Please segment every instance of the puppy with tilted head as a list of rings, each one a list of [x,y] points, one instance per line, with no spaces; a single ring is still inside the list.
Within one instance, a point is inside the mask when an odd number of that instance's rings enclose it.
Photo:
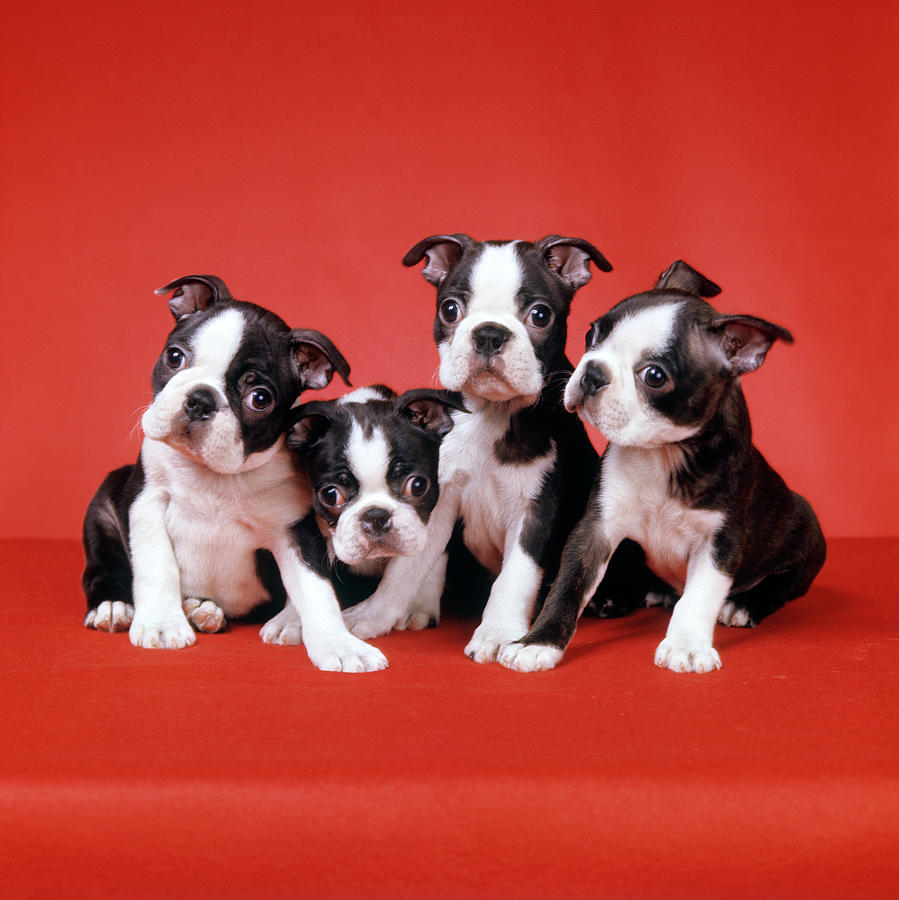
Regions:
[[[269,601],[284,600],[284,589],[305,627],[304,643],[313,665],[327,670],[370,671],[387,666],[382,653],[347,632],[330,581],[306,563],[293,528],[313,507],[308,481],[294,463],[284,438],[294,401],[305,388],[325,388],[335,371],[347,381],[350,366],[329,339],[316,331],[290,329],[277,315],[252,303],[233,300],[225,283],[213,275],[181,277],[156,292],[172,295],[169,305],[176,323],[152,372],[153,400],[141,418],[144,437],[138,462],[109,473],[86,510],[83,534],[86,564],[82,580],[88,607],[85,625],[103,631],[128,631],[133,645],[149,648],[182,648],[195,643],[195,631],[223,631],[230,617],[243,617]]]
[[[372,637],[419,620],[437,620],[440,612],[434,593],[419,590],[446,548],[458,519],[462,525],[462,538],[471,555],[494,577],[481,622],[464,651],[470,658],[482,663],[495,661],[502,646],[526,634],[536,605],[557,567],[565,537],[581,515],[598,460],[581,423],[563,408],[562,392],[573,367],[565,355],[567,320],[574,293],[591,279],[591,262],[604,272],[612,268],[599,249],[582,239],[551,235],[539,241],[478,241],[464,234],[430,236],[414,245],[402,261],[407,267],[426,261],[421,274],[437,291],[433,333],[440,357],[440,378],[445,388],[459,392],[470,415],[449,411],[456,425],[445,437],[440,452],[440,497],[429,522],[427,546],[419,555],[391,562],[375,594],[345,613],[352,632],[361,637]]]
[[[720,293],[719,287],[680,260],[664,271],[654,290],[625,299],[591,325],[585,353],[565,390],[565,406],[604,434],[609,440],[585,514],[566,544],[559,574],[532,629],[523,640],[504,649],[502,664],[524,672],[555,667],[574,633],[578,616],[591,597],[617,544],[628,537],[643,546],[649,567],[669,585],[677,598],[666,636],[655,653],[656,665],[680,672],[708,672],[722,665],[712,642],[715,623],[750,627],[788,601],[806,593],[825,560],[825,542],[816,517],[807,500],[790,490],[753,444],[749,414],[740,383],[741,376],[759,369],[774,341],[793,342],[787,329],[750,315],[721,315],[705,300]]]
[[[427,526],[439,496],[438,464],[441,442],[453,427],[453,414],[466,412],[460,396],[452,392],[418,388],[398,395],[383,384],[357,390],[337,400],[307,402],[294,411],[286,442],[310,481],[313,510],[293,529],[305,558],[323,577],[331,577],[339,596],[349,602],[371,592],[393,558],[416,556],[424,550],[428,535]],[[289,644],[302,642],[302,626],[290,605],[262,629],[267,641]],[[439,604],[446,563],[445,556],[438,559],[426,581],[420,586],[418,601],[422,610]],[[431,617],[419,612],[403,623],[406,628],[421,629],[435,623]]]

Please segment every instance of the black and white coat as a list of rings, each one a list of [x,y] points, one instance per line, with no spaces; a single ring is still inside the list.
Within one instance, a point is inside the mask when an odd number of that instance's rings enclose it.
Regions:
[[[460,392],[470,415],[451,411],[455,428],[444,438],[440,456],[440,498],[430,520],[428,544],[419,556],[391,561],[375,595],[347,612],[346,620],[355,635],[369,638],[404,626],[415,617],[439,618],[432,591],[423,600],[418,591],[442,556],[457,520],[462,520],[464,542],[474,556],[495,578],[481,622],[464,651],[477,662],[494,662],[502,646],[526,634],[537,601],[556,569],[565,537],[580,516],[598,461],[581,423],[562,407],[562,392],[573,367],[565,356],[566,322],[574,292],[590,279],[590,260],[605,272],[612,267],[596,248],[582,239],[551,236],[539,241],[478,242],[464,234],[432,236],[416,244],[403,260],[409,267],[426,258],[423,276],[438,289],[434,336],[440,356],[440,378],[445,388]]]
[[[318,332],[290,329],[278,316],[256,305],[233,300],[224,282],[213,276],[188,276],[163,287],[158,293],[174,292],[169,305],[176,321],[152,373],[153,400],[141,419],[145,436],[137,463],[115,470],[104,480],[87,509],[84,523],[86,626],[105,631],[128,630],[133,645],[150,648],[182,648],[195,643],[195,631],[221,631],[230,617],[241,617],[286,592],[304,626],[306,650],[315,666],[328,670],[369,671],[387,666],[382,653],[347,632],[331,583],[305,561],[292,527],[313,507],[308,482],[286,447],[284,434],[294,401],[303,389],[325,387],[335,370],[346,379],[350,368],[328,338]]]

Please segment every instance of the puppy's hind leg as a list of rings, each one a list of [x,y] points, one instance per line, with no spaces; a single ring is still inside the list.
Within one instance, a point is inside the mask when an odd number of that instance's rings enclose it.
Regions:
[[[112,505],[101,498],[93,501],[89,508],[84,522],[83,539],[86,563],[82,578],[82,584],[88,607],[84,622],[86,627],[107,632],[127,631],[131,624],[134,612],[132,593],[132,571],[129,559]]]

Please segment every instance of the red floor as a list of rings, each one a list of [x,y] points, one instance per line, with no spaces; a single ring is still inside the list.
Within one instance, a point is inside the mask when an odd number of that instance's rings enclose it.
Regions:
[[[829,560],[812,591],[752,631],[718,629],[723,670],[706,676],[678,675],[652,667],[653,649],[664,633],[666,613],[652,609],[618,621],[585,620],[562,667],[550,673],[522,675],[468,661],[461,652],[473,623],[454,621],[428,632],[395,634],[376,642],[392,662],[389,671],[355,676],[316,672],[301,649],[264,646],[250,626],[200,638],[192,649],[171,652],[134,650],[125,635],[90,633],[81,626],[80,547],[74,542],[0,542],[6,613],[1,624],[3,729],[0,747],[0,897],[44,896],[651,897],[894,897],[899,895],[899,726],[896,715],[899,626],[896,568],[899,540],[832,540]]]

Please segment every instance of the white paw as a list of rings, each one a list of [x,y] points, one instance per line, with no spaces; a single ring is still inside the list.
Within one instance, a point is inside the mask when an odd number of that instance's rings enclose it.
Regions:
[[[294,646],[302,644],[302,629],[299,617],[289,603],[283,610],[263,625],[260,631],[261,638],[266,643],[285,646]]]
[[[518,640],[527,632],[527,627],[501,627],[487,624],[483,623],[477,628],[465,649],[466,656],[478,663],[490,663],[496,661],[503,646]]]
[[[745,608],[736,606],[733,602],[728,601],[724,604],[718,617],[718,622],[724,625],[732,627],[755,627],[756,623],[751,618],[748,612]]]
[[[343,618],[348,630],[359,639],[367,640],[381,636],[390,632],[400,620],[405,623],[407,618],[405,614],[398,618],[391,610],[387,610],[386,614],[368,601],[364,601],[343,611]]]
[[[88,611],[84,621],[86,627],[110,633],[128,630],[132,622],[134,614],[134,608],[132,604],[119,601],[103,601],[95,608]]]
[[[542,644],[525,645],[517,642],[504,645],[500,650],[498,660],[504,667],[520,672],[527,672],[544,671],[552,669],[561,661],[564,651],[559,647]]]
[[[688,672],[707,673],[721,668],[721,662],[718,654],[711,644],[686,638],[672,638],[666,637],[657,648],[655,655],[655,665],[664,668],[677,672]]]
[[[376,648],[347,633],[326,641],[316,642],[316,646],[312,647],[307,644],[307,651],[310,659],[315,667],[324,671],[355,673],[377,671],[388,667],[387,658]]]
[[[195,632],[183,615],[178,619],[161,622],[135,616],[129,631],[129,636],[132,644],[140,647],[158,649],[178,649],[193,645],[196,639]]]
[[[428,610],[414,610],[406,617],[402,618],[393,624],[394,630],[410,630],[414,631],[426,629],[430,627],[435,627],[438,623],[438,617]]]
[[[189,622],[196,630],[206,633],[214,633],[223,631],[227,626],[227,620],[224,613],[219,606],[212,601],[195,598],[186,598],[182,603],[182,609]]]

